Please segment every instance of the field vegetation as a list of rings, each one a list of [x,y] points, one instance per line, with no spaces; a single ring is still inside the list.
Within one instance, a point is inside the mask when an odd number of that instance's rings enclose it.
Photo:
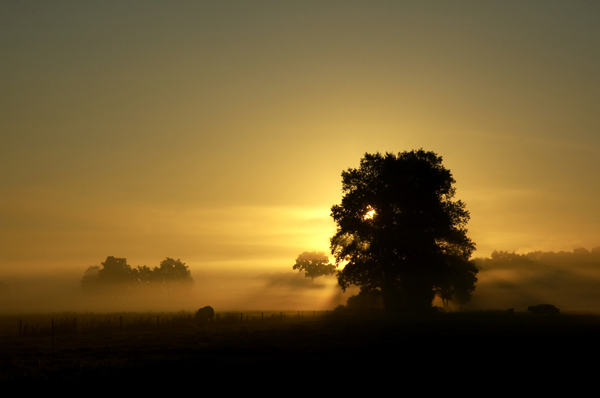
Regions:
[[[361,375],[374,375],[383,369],[408,375],[420,369],[439,367],[445,376],[456,376],[467,368],[471,372],[492,371],[509,358],[515,371],[521,366],[543,366],[565,364],[564,360],[580,354],[595,355],[597,339],[600,335],[600,316],[588,314],[562,314],[554,316],[538,316],[528,313],[497,311],[454,313],[437,312],[426,316],[412,316],[390,319],[378,313],[355,313],[338,309],[326,312],[224,312],[204,326],[195,323],[191,312],[153,313],[67,313],[39,315],[28,314],[0,317],[0,381],[7,383],[27,382],[32,384],[101,382],[105,385],[197,378],[199,374],[212,377],[226,373],[239,379],[268,380],[293,376],[299,368],[317,374],[353,364]]]

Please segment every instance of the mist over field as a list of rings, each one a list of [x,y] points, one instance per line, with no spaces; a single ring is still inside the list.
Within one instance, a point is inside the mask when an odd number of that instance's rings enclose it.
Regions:
[[[499,309],[514,308],[521,311],[526,310],[527,306],[546,303],[554,305],[565,311],[600,312],[600,246],[590,250],[579,248],[569,252],[543,252],[539,251],[522,254],[503,252],[493,252],[490,258],[479,258],[474,259],[479,269],[477,287],[470,305],[474,308],[488,309],[492,308]]]
[[[82,291],[81,281],[85,268],[77,272],[58,271],[36,275],[0,274],[0,313],[81,311],[85,312],[128,311],[194,311],[205,305],[212,305],[218,312],[231,311],[298,311],[331,310],[347,301],[350,296],[358,293],[358,288],[352,287],[343,293],[334,276],[322,276],[312,281],[301,272],[276,272],[272,273],[196,271],[191,273],[195,283],[190,291],[185,292],[174,289],[170,292],[156,291],[149,294],[134,294],[118,296],[89,296]],[[567,312],[600,312],[600,246],[589,250],[582,248],[567,252],[532,252],[524,254],[494,251],[491,256],[474,260],[479,270],[477,284],[470,303],[460,309],[471,311],[513,308],[517,311],[524,311],[531,305],[546,303],[552,304]],[[455,311],[459,309],[451,300],[447,311]],[[442,301],[437,297],[433,304],[442,307]]]
[[[275,311],[298,310],[330,310],[343,303],[355,289],[342,293],[335,278],[331,276],[321,277],[312,282],[301,273],[293,272],[283,272],[268,274],[202,272],[196,275],[192,273],[194,284],[191,291],[183,293],[174,289],[170,292],[155,291],[150,294],[135,294],[120,296],[101,295],[95,296],[86,295],[81,288],[82,273],[70,272],[60,272],[35,275],[0,275],[0,281],[5,285],[0,290],[0,313],[82,311],[86,312],[129,311],[195,311],[202,306],[211,305],[219,312],[226,311],[271,310]]]

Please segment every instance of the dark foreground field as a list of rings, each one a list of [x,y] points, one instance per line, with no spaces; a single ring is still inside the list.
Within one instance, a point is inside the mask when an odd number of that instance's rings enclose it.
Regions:
[[[521,378],[530,370],[574,368],[600,353],[600,317],[584,315],[536,316],[526,313],[481,312],[445,314],[426,317],[391,320],[377,317],[338,317],[322,314],[299,316],[256,316],[240,321],[239,314],[229,314],[203,327],[195,323],[185,314],[70,314],[0,317],[0,381],[4,384],[86,383],[99,382],[103,386],[113,384],[170,383],[207,377],[227,375],[233,384],[248,380],[264,383],[284,379],[309,381],[343,376],[352,380],[392,373],[406,378],[427,373],[435,380],[441,377],[470,378],[483,374]],[[52,317],[55,324],[53,337],[51,327]]]

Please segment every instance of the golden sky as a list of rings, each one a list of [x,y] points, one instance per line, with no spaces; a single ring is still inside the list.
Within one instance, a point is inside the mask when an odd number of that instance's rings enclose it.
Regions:
[[[0,2],[0,275],[43,270],[82,270],[111,256],[126,257],[131,265],[155,266],[166,257],[180,258],[194,271],[290,272],[296,256],[303,251],[327,251],[335,228],[329,214],[331,206],[341,201],[341,171],[358,165],[365,152],[399,152],[421,148],[439,153],[457,181],[457,196],[472,214],[468,234],[477,245],[475,256],[488,256],[494,249],[507,251],[558,250],[600,246],[600,3],[543,0],[497,1],[175,1],[132,1]]]

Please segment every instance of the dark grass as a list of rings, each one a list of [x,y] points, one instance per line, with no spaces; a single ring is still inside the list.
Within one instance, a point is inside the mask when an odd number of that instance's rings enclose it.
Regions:
[[[311,375],[316,378],[351,372],[358,380],[365,376],[378,378],[388,371],[408,378],[426,371],[441,377],[472,377],[477,374],[517,374],[535,369],[569,369],[588,358],[596,358],[600,350],[600,317],[592,315],[535,316],[528,313],[507,314],[503,312],[437,314],[426,317],[407,317],[391,320],[379,316],[359,317],[304,313],[300,317],[295,313],[242,314],[234,312],[202,327],[194,322],[192,313],[66,314],[55,314],[54,320],[77,318],[77,330],[52,334],[41,327],[38,333],[18,336],[17,317],[0,317],[0,382],[39,385],[51,383],[71,384],[102,382],[102,386],[192,379],[229,375],[232,380],[261,380],[265,382]],[[52,315],[30,315],[27,321],[32,327],[52,320]]]

